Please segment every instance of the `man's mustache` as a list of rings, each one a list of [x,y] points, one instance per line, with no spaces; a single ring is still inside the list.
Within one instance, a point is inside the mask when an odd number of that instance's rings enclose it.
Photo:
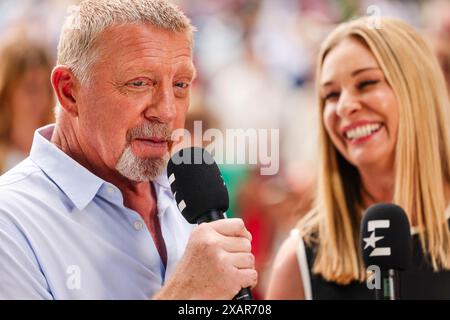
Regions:
[[[155,122],[148,122],[136,127],[130,129],[127,133],[127,142],[131,142],[133,139],[140,138],[140,139],[147,138],[157,138],[162,139],[167,141],[171,141],[172,131],[168,125],[163,123]]]

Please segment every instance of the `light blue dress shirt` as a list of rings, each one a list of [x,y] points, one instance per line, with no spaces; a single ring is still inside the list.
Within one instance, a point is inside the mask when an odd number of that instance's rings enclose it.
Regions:
[[[183,254],[191,231],[195,226],[188,224],[181,215],[171,192],[168,180],[165,173],[153,181],[157,197],[158,215],[167,250],[167,269],[165,269],[151,236],[143,220],[137,212],[124,206],[121,191],[115,186],[99,178],[68,156],[49,141],[55,125],[50,125],[36,131],[30,156],[0,178],[0,299],[149,299],[162,287]]]

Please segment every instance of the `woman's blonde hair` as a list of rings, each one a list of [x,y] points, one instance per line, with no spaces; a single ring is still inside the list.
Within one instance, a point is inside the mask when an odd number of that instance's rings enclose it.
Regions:
[[[397,144],[395,154],[395,187],[393,203],[401,206],[411,217],[413,213],[419,229],[422,248],[429,254],[434,270],[450,269],[450,233],[445,217],[445,185],[450,183],[450,105],[443,75],[436,58],[419,33],[405,23],[392,18],[382,18],[377,28],[365,17],[341,25],[329,35],[321,47],[317,68],[317,91],[324,60],[329,52],[342,41],[350,37],[357,39],[366,45],[374,55],[397,99],[399,108],[399,118]],[[359,252],[359,228],[362,210],[361,191],[361,183],[358,170],[340,155],[327,134],[322,121],[323,117],[324,99],[318,94],[320,118],[319,132],[320,144],[320,158],[317,195],[315,208],[299,222],[299,228],[308,243],[314,242],[318,245],[313,271],[328,280],[341,284],[347,284],[354,280],[364,281],[366,274]]]

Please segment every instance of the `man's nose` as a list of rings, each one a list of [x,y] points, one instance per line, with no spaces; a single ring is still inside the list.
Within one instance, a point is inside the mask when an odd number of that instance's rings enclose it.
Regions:
[[[176,98],[174,95],[174,89],[172,85],[167,83],[162,83],[156,87],[156,91],[153,97],[151,105],[147,108],[145,112],[145,116],[150,119],[155,119],[162,123],[170,123],[175,119],[177,110],[176,109]]]
[[[361,104],[356,97],[355,97],[351,94],[347,92],[342,92],[339,98],[336,109],[336,112],[339,117],[347,117],[351,115],[361,109]]]

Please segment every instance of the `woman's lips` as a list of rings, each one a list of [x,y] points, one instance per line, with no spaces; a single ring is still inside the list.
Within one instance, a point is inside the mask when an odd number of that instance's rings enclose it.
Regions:
[[[381,131],[384,127],[383,125],[379,125],[371,130],[363,132],[359,132],[359,134],[350,138],[346,134],[345,138],[347,142],[351,145],[357,145],[365,142],[373,137]]]

